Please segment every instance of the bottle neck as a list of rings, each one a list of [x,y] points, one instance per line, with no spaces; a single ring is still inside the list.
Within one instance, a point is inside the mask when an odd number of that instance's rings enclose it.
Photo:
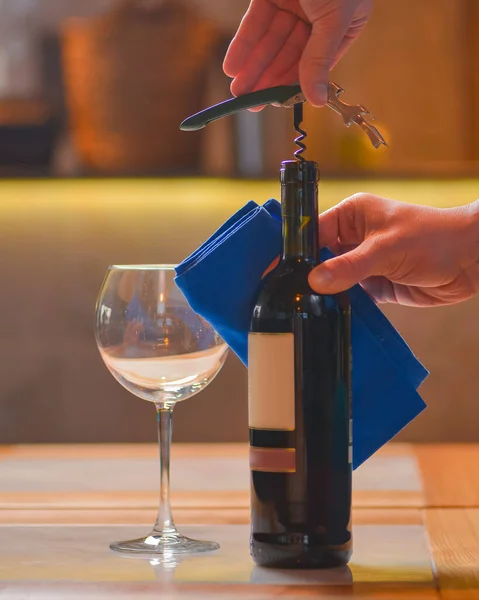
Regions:
[[[297,171],[300,177],[290,176],[282,170],[281,196],[282,215],[283,261],[292,260],[314,264],[319,264],[318,213],[318,194],[317,171],[315,176],[311,177],[311,168],[307,169],[308,165],[303,168],[299,167]]]

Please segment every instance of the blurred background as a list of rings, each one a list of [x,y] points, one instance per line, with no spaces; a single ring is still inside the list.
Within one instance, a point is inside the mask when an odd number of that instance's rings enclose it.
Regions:
[[[222,72],[223,56],[249,1],[245,0],[0,0],[0,353],[0,442],[149,441],[156,437],[153,407],[128,394],[111,376],[102,363],[93,338],[94,302],[109,263],[179,263],[250,198],[260,203],[279,195],[277,180],[279,164],[293,152],[292,111],[272,108],[224,119],[197,133],[179,132],[178,125],[186,116],[229,97],[229,81]],[[375,151],[358,128],[347,129],[331,110],[305,108],[308,157],[320,162],[322,210],[357,191],[368,191],[404,201],[446,207],[472,202],[479,194],[479,3],[475,0],[376,0],[374,14],[365,32],[335,70],[333,79],[345,89],[344,100],[369,107],[390,148]],[[431,309],[381,307],[432,374],[420,391],[430,407],[398,437],[405,441],[479,441],[479,380],[479,302],[478,298],[457,306]],[[177,407],[174,437],[177,441],[238,441],[247,439],[246,371],[233,354],[216,380],[200,395]]]

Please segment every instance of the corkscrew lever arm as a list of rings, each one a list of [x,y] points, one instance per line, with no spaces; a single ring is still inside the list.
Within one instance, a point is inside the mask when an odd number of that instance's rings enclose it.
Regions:
[[[272,104],[277,104],[284,107],[291,107],[296,103],[305,101],[299,85],[294,85],[290,86],[279,86],[256,91],[245,95],[229,99],[206,109],[187,118],[180,125],[180,130],[190,131],[199,130],[214,120],[240,112],[240,111],[260,106]]]
[[[362,105],[351,105],[346,103],[339,98],[340,94],[344,91],[341,87],[330,81],[328,88],[328,98],[327,105],[334,111],[340,115],[343,119],[344,124],[348,127],[353,123],[357,124],[366,134],[375,148],[379,148],[382,145],[387,146],[386,142],[376,127],[370,124],[364,117],[368,116],[373,120],[374,118],[367,109]]]

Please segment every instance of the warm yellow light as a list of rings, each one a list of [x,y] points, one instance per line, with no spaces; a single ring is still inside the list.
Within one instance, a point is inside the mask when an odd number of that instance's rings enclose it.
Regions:
[[[167,180],[157,179],[129,179],[7,180],[0,181],[0,211],[2,228],[21,226],[23,232],[27,227],[38,228],[38,220],[49,222],[66,220],[73,231],[88,228],[89,232],[97,226],[102,226],[107,219],[115,224],[127,221],[130,225],[142,220],[138,217],[157,210],[174,225],[184,219],[184,213],[193,213],[201,208],[201,213],[211,219],[212,225],[218,225],[252,198],[260,205],[273,196],[279,199],[280,189],[276,181],[253,181],[184,178]],[[336,204],[344,198],[362,190],[371,193],[412,203],[442,207],[465,205],[476,197],[477,180],[381,180],[347,180],[343,181],[325,178],[321,183],[320,208],[324,210]],[[153,228],[158,226],[156,219],[150,219]]]

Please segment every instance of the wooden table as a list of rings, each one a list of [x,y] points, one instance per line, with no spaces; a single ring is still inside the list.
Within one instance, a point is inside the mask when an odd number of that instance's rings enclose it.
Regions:
[[[354,531],[354,556],[348,568],[325,571],[282,571],[256,568],[248,554],[248,483],[247,446],[240,444],[218,445],[177,444],[173,446],[172,475],[174,518],[186,534],[221,542],[217,552],[162,564],[157,561],[126,559],[109,551],[108,542],[146,534],[156,517],[158,471],[157,450],[154,445],[126,444],[122,445],[56,445],[0,447],[0,599],[108,598],[229,599],[264,600],[278,596],[288,600],[301,597],[383,599],[479,599],[479,445],[416,445],[390,444],[355,472],[353,509]]]

